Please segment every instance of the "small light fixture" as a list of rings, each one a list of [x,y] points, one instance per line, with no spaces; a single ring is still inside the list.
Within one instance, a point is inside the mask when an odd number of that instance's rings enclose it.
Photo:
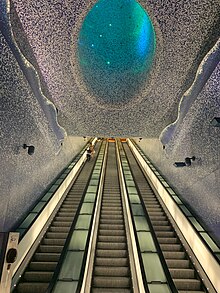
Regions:
[[[28,146],[27,144],[23,144],[23,148],[26,149],[28,149],[28,153],[29,155],[33,155],[35,151],[35,147],[32,145]]]
[[[187,167],[191,166],[193,160],[194,162],[196,158],[194,157],[196,156],[191,156],[193,157],[186,157],[184,162],[175,162],[173,165],[178,168],[179,167],[183,167],[187,166]]]
[[[189,158],[191,157],[187,157],[186,156],[185,161],[186,166],[191,166],[192,161],[196,161],[194,160],[196,159],[194,155],[193,157]]]
[[[212,126],[216,127],[220,127],[220,117],[214,117],[211,122],[210,122]]]
[[[139,143],[142,139],[143,138],[139,138]]]

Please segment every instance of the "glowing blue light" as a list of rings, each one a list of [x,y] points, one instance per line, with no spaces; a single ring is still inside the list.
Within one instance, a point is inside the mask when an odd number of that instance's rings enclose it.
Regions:
[[[153,26],[149,16],[139,3],[134,0],[100,0],[88,13],[83,23],[79,34],[78,49],[79,62],[81,66],[82,73],[89,88],[101,95],[105,96],[106,93],[116,99],[122,96],[129,96],[133,95],[133,88],[139,88],[146,78],[153,63],[156,45],[156,38]],[[79,61],[83,58],[84,62]],[[132,83],[136,84],[133,87]],[[94,78],[96,81],[94,84]]]

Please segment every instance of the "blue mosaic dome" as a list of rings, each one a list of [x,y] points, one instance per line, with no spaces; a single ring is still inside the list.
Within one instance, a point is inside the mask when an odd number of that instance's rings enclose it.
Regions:
[[[139,3],[133,0],[99,0],[92,8],[85,18],[79,34],[78,45],[78,60],[84,80],[89,91],[98,97],[103,99],[104,101],[112,103],[125,102],[138,95],[147,78],[154,59],[156,43],[156,39],[153,26],[149,16]]]

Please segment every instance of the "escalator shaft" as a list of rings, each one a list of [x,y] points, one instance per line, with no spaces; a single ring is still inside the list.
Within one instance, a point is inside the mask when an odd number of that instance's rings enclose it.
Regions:
[[[138,187],[140,195],[141,196],[155,233],[161,249],[173,281],[179,293],[202,293],[207,292],[204,285],[198,275],[195,268],[190,260],[190,258],[187,253],[177,234],[174,229],[156,195],[148,182],[127,144],[123,144],[125,152],[131,168],[134,179]]]
[[[30,262],[24,272],[19,283],[15,288],[14,293],[45,293],[53,276],[54,272],[56,268],[62,251],[71,227],[83,196],[95,162],[95,158],[84,166],[67,195],[44,236],[36,251],[32,257]],[[100,147],[100,142],[98,148]]]
[[[124,219],[123,212],[123,208],[119,183],[115,150],[115,143],[110,143],[108,152],[106,172],[105,176],[101,207],[101,211],[99,223],[97,240],[93,272],[91,292],[100,292],[104,293],[111,292],[133,292],[132,285],[129,261],[129,256],[127,246],[127,242]]]

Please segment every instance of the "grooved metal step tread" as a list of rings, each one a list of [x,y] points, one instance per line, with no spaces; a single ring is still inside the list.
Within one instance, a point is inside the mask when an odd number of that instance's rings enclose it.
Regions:
[[[24,283],[20,283],[17,287],[17,289],[16,289],[18,293],[31,293],[29,292],[38,293],[45,293],[47,288],[49,284],[47,283],[31,282],[26,282]]]
[[[66,239],[68,234],[69,233],[55,232],[57,233],[53,232],[47,232],[45,236],[46,236],[46,239]]]
[[[52,245],[54,246],[44,245],[40,245],[38,249],[38,252],[42,252],[55,253],[61,253],[63,246],[56,246]]]
[[[52,278],[53,274],[53,272],[46,272],[32,271],[29,271],[25,272],[24,276],[24,280],[27,282],[45,282],[49,283]]]
[[[114,258],[127,257],[127,250],[111,250],[97,249],[96,252],[96,256],[99,257],[110,257]]]
[[[188,291],[183,290],[179,290],[178,293],[204,293],[207,291],[195,290],[197,291],[191,290],[186,290]]]
[[[124,266],[128,266],[128,259],[126,258],[108,258],[96,257],[95,261],[95,265],[100,266],[112,266],[110,267],[114,266],[117,267],[117,266],[121,267]]]
[[[54,271],[55,267],[56,269],[57,262],[38,262],[32,261],[29,265],[29,269],[35,271]]]
[[[123,276],[117,277],[112,277],[108,276],[108,277],[95,276],[93,279],[93,287],[97,287],[112,288],[129,288],[130,286],[130,278],[126,277],[121,277]]]
[[[66,239],[51,239],[45,238],[44,240],[43,238],[42,244],[60,246],[64,246]]]
[[[194,270],[189,268],[187,269],[175,268],[177,269],[173,268],[170,268],[169,270],[172,277],[172,278],[179,279],[190,279],[194,278],[195,274],[195,271]]]
[[[163,254],[166,259],[184,259],[186,254],[184,253],[186,252],[180,251],[164,251]]]
[[[123,230],[108,230],[110,229],[106,230],[100,229],[99,231],[99,235],[102,236],[124,236],[125,234],[124,228]]]
[[[97,249],[105,249],[112,250],[116,249],[118,250],[122,249],[126,249],[126,243],[118,243],[110,242],[112,243],[106,242],[98,242],[97,245]]]
[[[98,239],[98,241],[105,242],[110,242],[119,243],[126,242],[126,237],[124,236],[102,236],[104,235],[100,236],[99,234]]]
[[[101,276],[128,276],[130,272],[129,271],[128,267],[113,267],[107,266],[109,267],[100,266],[96,266],[94,270],[94,273],[97,277],[98,275]]]
[[[166,259],[166,262],[169,268],[189,268],[190,262],[189,264],[189,260],[184,260],[186,259],[181,260],[177,259],[173,260],[174,259]]]
[[[52,226],[49,228],[49,232],[60,233],[68,233],[70,228],[71,227],[62,227]]]
[[[34,254],[34,260],[37,261],[48,262],[46,261],[53,262],[58,262],[58,261],[60,257],[60,253],[53,253],[49,252],[51,253],[46,252],[44,253],[38,252]]]
[[[178,290],[182,289],[183,290],[200,290],[201,288],[201,282],[199,280],[195,279],[173,279],[174,283]]]
[[[105,230],[122,230],[124,229],[124,225],[120,224],[122,225],[118,224],[101,224],[99,225],[100,229]]]
[[[117,292],[114,290],[116,289],[104,288],[92,288],[92,291],[90,292],[94,293],[129,293],[134,292],[128,289],[123,289],[117,288]]]

